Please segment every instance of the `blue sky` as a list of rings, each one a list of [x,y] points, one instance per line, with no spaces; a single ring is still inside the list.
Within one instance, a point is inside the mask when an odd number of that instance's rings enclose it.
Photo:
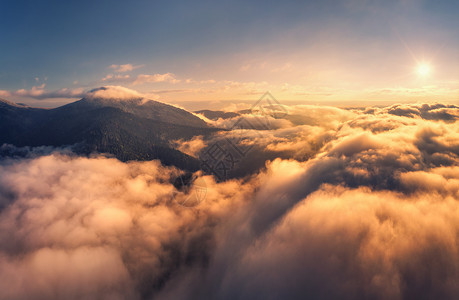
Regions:
[[[459,2],[451,0],[429,1],[423,0],[271,1],[42,1],[0,0],[0,97],[22,102],[71,101],[70,90],[76,98],[83,91],[102,85],[120,85],[138,90],[154,98],[175,101],[250,99],[266,90],[271,90],[281,97],[293,100],[324,100],[401,99],[416,100],[419,95],[424,99],[436,95],[442,99],[454,101],[458,98],[457,85],[459,77],[459,22],[456,16],[459,11]],[[427,78],[420,78],[416,72],[417,65],[426,62],[432,71]]]

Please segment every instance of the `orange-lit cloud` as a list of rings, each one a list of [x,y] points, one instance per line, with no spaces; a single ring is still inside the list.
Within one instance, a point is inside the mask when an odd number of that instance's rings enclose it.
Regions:
[[[134,70],[137,69],[144,67],[146,65],[139,65],[125,64],[119,65],[113,64],[108,67],[112,69],[116,72],[120,73],[125,72],[129,72]]]
[[[185,195],[176,191],[171,181],[180,171],[162,166],[157,161],[125,163],[101,156],[78,157],[67,149],[16,149],[3,145],[0,150],[17,151],[15,158],[3,158],[0,163],[0,287],[6,299],[116,298],[121,299],[237,299],[268,298],[303,299],[305,294],[312,299],[378,299],[431,298],[454,299],[459,291],[456,283],[459,279],[457,237],[459,233],[459,125],[457,119],[459,106],[422,104],[345,110],[328,107],[308,106],[290,107],[288,112],[296,118],[274,128],[261,130],[249,129],[243,131],[247,142],[252,142],[254,155],[263,157],[267,152],[275,152],[281,157],[267,162],[264,168],[248,177],[218,183],[210,176],[203,176],[207,188],[205,200],[193,208],[185,208],[177,203]],[[196,155],[210,141],[197,137],[179,144]],[[235,131],[217,134],[213,139],[228,137]],[[223,119],[213,125],[223,125]]]

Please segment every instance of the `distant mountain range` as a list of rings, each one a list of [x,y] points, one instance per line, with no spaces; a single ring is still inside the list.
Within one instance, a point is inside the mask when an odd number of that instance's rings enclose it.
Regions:
[[[104,92],[109,90],[104,87],[91,91],[84,99],[53,109],[47,109],[33,108],[0,99],[0,145],[5,143],[17,146],[53,146],[58,147],[72,145],[75,152],[82,154],[99,153],[110,153],[122,161],[133,160],[145,160],[160,159],[164,165],[173,165],[183,169],[193,171],[199,169],[199,163],[197,159],[172,148],[171,141],[179,139],[189,139],[197,135],[207,136],[218,130],[209,126],[202,120],[186,110],[152,100],[147,100],[137,95],[117,97]]]
[[[213,111],[211,110],[200,110],[194,112],[202,115],[211,120],[225,119],[229,119],[240,116],[241,114],[237,112],[214,111]]]

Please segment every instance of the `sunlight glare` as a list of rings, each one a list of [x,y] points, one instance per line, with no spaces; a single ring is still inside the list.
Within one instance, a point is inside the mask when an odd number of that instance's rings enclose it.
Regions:
[[[420,63],[417,68],[417,72],[420,76],[424,77],[428,76],[431,72],[431,66],[427,63]]]

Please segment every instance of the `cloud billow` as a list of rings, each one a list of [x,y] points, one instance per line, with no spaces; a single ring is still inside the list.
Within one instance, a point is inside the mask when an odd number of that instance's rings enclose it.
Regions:
[[[420,106],[346,110],[319,108],[314,109],[328,112],[327,119],[341,118],[339,122],[323,122],[310,116],[306,107],[294,107],[296,125],[289,121],[255,136],[249,129],[245,133],[258,147],[252,151],[262,154],[264,150],[285,154],[288,147],[290,156],[271,160],[261,171],[246,178],[215,182],[211,176],[204,176],[207,187],[207,198],[194,208],[183,208],[171,196],[175,188],[169,179],[180,170],[162,166],[158,161],[125,163],[101,156],[80,157],[64,151],[43,151],[14,158],[4,157],[0,162],[0,256],[0,299],[187,299],[455,299],[459,291],[459,252],[458,248],[459,224],[459,124],[452,116],[457,115],[458,107]]]

